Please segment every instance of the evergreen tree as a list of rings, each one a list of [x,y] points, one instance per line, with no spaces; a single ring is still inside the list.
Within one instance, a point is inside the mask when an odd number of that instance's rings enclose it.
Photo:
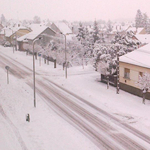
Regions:
[[[80,21],[79,25],[77,37],[78,40],[82,42],[85,38],[85,30],[81,22]]]
[[[150,33],[150,19],[148,19],[147,28],[146,30],[149,35]]]
[[[143,25],[147,32],[148,21],[148,17],[146,13],[144,13],[143,16]]]
[[[85,29],[85,40],[89,40],[89,31],[87,27]]]
[[[143,16],[139,8],[137,11],[137,13],[135,18],[135,22],[136,28],[143,27]]]
[[[94,23],[93,34],[94,44],[98,39],[99,41],[99,32],[98,25],[95,19]]]
[[[6,23],[6,19],[4,15],[2,14],[0,19],[2,24],[5,24]]]
[[[107,24],[107,31],[110,32],[112,31],[112,24],[110,20],[109,20]]]
[[[85,35],[84,44],[83,44],[86,48],[87,51],[89,49],[90,39],[89,33],[90,35],[88,28],[86,26],[85,31]]]

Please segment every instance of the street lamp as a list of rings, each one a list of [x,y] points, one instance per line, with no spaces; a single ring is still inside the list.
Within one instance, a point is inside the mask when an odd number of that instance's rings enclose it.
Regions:
[[[60,35],[61,33],[65,38],[65,76],[67,80],[67,58],[66,45],[66,35],[72,34],[73,33],[69,33],[63,34],[61,31]]]
[[[34,107],[36,107],[36,98],[35,85],[35,65],[34,52],[34,45],[37,40],[41,40],[41,37],[37,38],[33,41],[32,45],[33,43],[33,82],[34,96]]]
[[[11,43],[13,47],[13,54],[14,52],[14,39],[15,39],[13,35],[14,34],[13,29],[9,28],[12,32],[12,38]]]

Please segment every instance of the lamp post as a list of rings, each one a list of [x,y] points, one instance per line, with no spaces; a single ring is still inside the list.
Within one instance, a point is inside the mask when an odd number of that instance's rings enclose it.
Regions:
[[[32,44],[33,44],[33,82],[34,96],[34,107],[36,107],[36,97],[35,84],[35,64],[34,51],[34,45],[36,41],[41,39],[41,37],[40,37],[36,39],[35,39]]]
[[[63,34],[61,31],[60,35],[61,33],[65,38],[65,76],[67,80],[67,58],[66,45],[66,35],[72,34],[73,33],[69,33]]]
[[[117,50],[116,52],[117,60],[117,69],[116,67],[117,76],[116,74],[117,80],[117,84],[116,87],[117,85],[116,89],[116,93],[119,94],[119,48],[120,50],[119,46],[121,45],[117,44],[115,45]]]
[[[11,43],[13,47],[13,54],[14,52],[14,38],[13,33],[14,35],[13,29],[9,28],[12,32],[12,38]]]

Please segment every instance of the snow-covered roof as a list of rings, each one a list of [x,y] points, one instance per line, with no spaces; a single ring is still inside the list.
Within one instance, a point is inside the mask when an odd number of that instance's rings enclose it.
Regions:
[[[44,27],[46,25],[38,24],[31,24],[28,26],[32,31],[37,29],[41,27]]]
[[[6,28],[6,27],[2,29],[2,32],[1,30],[0,34],[5,34],[6,37],[9,37],[13,34],[20,29],[26,29],[30,31],[30,29],[27,29],[29,28],[22,26],[18,26],[20,27],[15,27],[9,28],[11,27],[7,28],[9,27]]]
[[[17,29],[17,30],[22,29],[31,30],[28,28],[23,26],[19,26]]]
[[[129,31],[131,31],[136,32],[136,28],[134,27],[130,27],[126,30]]]
[[[63,34],[72,33],[72,31],[66,23],[62,22],[56,22],[54,23]]]
[[[120,57],[120,62],[122,62],[135,65],[138,66],[144,67],[146,68],[150,68],[150,44],[148,44],[144,46],[139,48],[139,49],[134,50],[134,51]]]
[[[17,41],[21,41],[25,39],[28,39],[33,40],[47,28],[49,27],[43,26],[42,27],[34,28],[35,29],[31,32],[17,39]]]
[[[146,43],[146,44],[150,43],[150,34],[139,34],[135,36],[141,43]]]
[[[27,39],[29,33],[27,34],[26,34],[18,38],[17,37],[17,41],[22,41],[26,39]]]
[[[10,37],[13,33],[13,30],[9,29],[4,29],[6,30],[2,32],[4,32],[6,37]]]
[[[35,29],[31,32],[23,36],[21,36],[21,37],[16,40],[18,41],[22,41],[26,39],[33,40],[45,30],[48,28],[50,29],[51,28],[44,26],[40,26],[42,27],[33,28]],[[51,29],[54,33],[56,31],[54,31]]]
[[[76,35],[74,34],[70,34],[66,36],[67,40],[68,41],[72,41],[74,37],[75,39],[76,37]]]
[[[145,28],[141,28],[131,27],[126,31],[133,31],[136,35],[140,34],[140,32]]]

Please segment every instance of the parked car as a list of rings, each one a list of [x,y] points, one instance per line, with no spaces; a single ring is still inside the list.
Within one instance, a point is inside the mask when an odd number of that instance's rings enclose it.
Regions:
[[[10,42],[6,41],[8,42],[5,42],[4,47],[10,47],[11,46]]]

